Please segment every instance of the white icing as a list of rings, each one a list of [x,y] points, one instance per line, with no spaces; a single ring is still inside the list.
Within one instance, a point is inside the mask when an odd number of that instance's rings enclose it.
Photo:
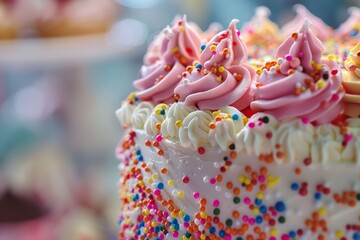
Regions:
[[[340,132],[339,128],[333,125],[329,124],[325,124],[315,128],[315,133],[316,137],[311,147],[311,155],[312,161],[317,162],[336,162],[341,160],[342,144],[343,137]]]
[[[160,133],[160,129],[156,127],[159,122],[161,124],[165,119],[165,114],[162,114],[157,111],[163,110],[167,111],[165,110],[169,107],[165,104],[158,104],[153,110],[149,117],[146,121],[144,125],[144,129],[146,133],[150,136],[154,136]]]
[[[183,121],[189,114],[190,113],[195,111],[195,107],[189,107],[182,103],[174,103],[169,109],[166,114],[166,118],[163,122],[161,128],[161,132],[164,138],[171,140],[175,142],[179,141],[179,128],[182,126],[177,126],[177,121],[181,121],[181,125]]]
[[[142,102],[133,110],[133,114],[131,116],[131,122],[132,126],[136,129],[144,129],[144,125],[147,119],[148,119],[154,108],[154,106],[149,102]]]
[[[240,131],[244,127],[243,120],[244,115],[235,108],[233,107],[225,107],[220,109],[218,113],[223,119],[219,121],[214,120],[215,126],[217,126],[213,129],[210,129],[209,134],[209,141],[212,147],[219,146],[223,150],[228,149],[229,145],[235,143],[236,136]],[[238,120],[232,120],[232,116],[237,114]]]
[[[212,121],[212,115],[210,111],[202,111],[198,110],[191,113],[184,119],[182,126],[179,130],[179,134],[180,142],[184,147],[188,147],[197,148],[204,145],[208,145],[208,136],[210,129],[209,125]]]
[[[236,142],[236,146],[238,150],[245,152],[249,154],[253,154],[256,156],[263,154],[271,154],[273,150],[275,145],[274,138],[275,132],[278,126],[278,122],[273,116],[261,113],[257,113],[251,117],[246,125],[242,131],[237,135]],[[266,124],[258,120],[266,116],[270,120]],[[254,123],[256,127],[250,128],[249,126],[250,123]],[[267,133],[271,133],[272,137],[270,138],[266,137]]]
[[[131,105],[129,101],[124,101],[121,106],[115,113],[122,127],[126,128],[131,126],[131,122],[132,114],[136,106],[137,105],[132,104]]]
[[[274,157],[277,162],[289,161],[290,162],[298,161],[302,161],[310,156],[310,152],[311,146],[314,140],[314,127],[310,124],[304,124],[299,118],[294,120],[290,120],[286,122],[281,123],[275,134],[275,144],[280,144],[280,147],[276,150],[283,153],[283,157],[279,158],[275,152]]]

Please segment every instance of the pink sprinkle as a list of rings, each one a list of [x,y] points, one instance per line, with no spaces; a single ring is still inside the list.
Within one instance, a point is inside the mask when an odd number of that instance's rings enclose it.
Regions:
[[[254,128],[255,127],[255,123],[253,122],[249,122],[248,126],[251,128]]]
[[[252,203],[251,202],[250,198],[246,197],[244,200],[244,203],[248,205],[248,204]]]
[[[258,178],[258,179],[260,182],[264,182],[266,179],[264,175],[260,175]]]
[[[212,51],[212,54],[215,55],[217,53],[214,49],[214,51]]]
[[[240,30],[237,30],[237,36],[240,36],[241,33]]]
[[[201,232],[197,232],[196,235],[196,236],[199,240],[201,236]]]
[[[178,232],[176,231],[174,231],[172,235],[173,235],[173,237],[177,238],[178,236]]]
[[[270,240],[276,240],[276,237],[273,237],[273,236],[268,239]]]
[[[187,228],[189,227],[189,223],[188,222],[184,222],[183,225],[186,229]]]
[[[156,136],[156,140],[157,142],[161,142],[163,138],[161,134],[160,134]]]
[[[225,237],[225,240],[231,240],[231,237],[228,233]]]
[[[211,178],[210,180],[210,184],[215,184],[216,182],[215,178]]]
[[[152,232],[154,232],[154,227],[149,227],[149,231]]]
[[[274,211],[270,214],[275,217],[277,216],[277,212]]]
[[[346,134],[345,136],[345,140],[346,142],[350,142],[352,139],[352,134]]]
[[[290,239],[288,235],[284,234],[283,236],[282,234],[281,240],[289,240]]]
[[[203,218],[199,220],[201,221],[200,222],[201,224],[205,224],[206,222],[207,221]]]
[[[248,216],[246,215],[245,214],[242,218],[243,221],[246,222],[249,220]]]
[[[334,99],[335,101],[339,99],[339,95],[338,94],[334,94],[332,97],[333,101]]]
[[[261,120],[258,124],[258,126],[262,126],[263,124],[263,122]]]
[[[169,214],[168,212],[164,212],[163,214],[165,219],[166,218],[170,215]]]
[[[159,216],[157,219],[158,222],[161,222],[162,220],[161,216],[160,218]]]
[[[164,235],[162,234],[159,236],[160,240],[164,240]]]
[[[308,124],[309,123],[309,119],[307,118],[303,118],[301,119],[304,124]]]
[[[254,225],[255,223],[255,219],[251,218],[249,221],[250,226],[251,225]]]
[[[216,207],[218,207],[220,203],[219,200],[215,199],[213,202],[213,206]]]
[[[292,56],[288,54],[285,56],[285,58],[287,61],[291,61],[292,60]]]
[[[304,56],[303,52],[299,52],[299,57],[303,57]]]
[[[199,192],[194,192],[193,195],[194,198],[196,199],[200,197],[200,196]]]

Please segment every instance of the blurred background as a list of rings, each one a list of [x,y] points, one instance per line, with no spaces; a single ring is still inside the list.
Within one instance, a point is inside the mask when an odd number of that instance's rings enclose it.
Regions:
[[[118,163],[114,156],[114,149],[121,136],[122,131],[114,114],[124,98],[133,90],[132,81],[137,79],[143,56],[154,35],[171,22],[176,14],[187,14],[189,20],[198,23],[203,30],[215,21],[226,27],[232,18],[239,18],[241,25],[253,16],[255,7],[265,5],[272,11],[271,19],[280,25],[294,17],[293,4],[302,3],[313,13],[335,28],[348,17],[347,9],[351,6],[360,6],[360,0],[297,1],[293,0],[230,0],[226,1],[206,0],[118,0],[114,2],[110,0],[0,0],[0,239],[13,239],[10,230],[13,225],[19,226],[16,239],[117,239],[118,196],[117,191]],[[32,219],[25,208],[13,222],[7,219],[12,213],[11,208],[20,209],[15,203],[21,205],[38,206],[42,220],[38,224],[36,237],[26,238],[34,229],[19,231],[23,220]],[[47,230],[40,230],[45,218],[48,225]],[[18,201],[19,198],[35,200],[31,203],[27,201]]]

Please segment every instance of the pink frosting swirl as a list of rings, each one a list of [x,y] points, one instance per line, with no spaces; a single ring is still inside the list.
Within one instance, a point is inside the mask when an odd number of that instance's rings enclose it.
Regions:
[[[152,101],[156,103],[172,101],[173,95],[173,91],[181,79],[181,75],[185,71],[185,67],[193,63],[194,61],[199,59],[199,51],[202,41],[200,35],[187,23],[185,15],[184,17],[175,23],[172,28],[168,27],[164,29],[162,33],[159,34],[149,48],[149,53],[145,56],[144,61],[145,65],[141,68],[141,75],[142,77],[134,82],[134,86],[140,90],[137,94],[137,96],[140,100],[147,101]]]
[[[253,98],[253,92],[251,87],[253,79],[255,78],[255,72],[253,68],[244,62],[247,58],[247,50],[245,45],[240,38],[240,33],[236,28],[236,24],[239,20],[233,20],[227,30],[221,32],[212,38],[208,45],[202,47],[203,52],[200,57],[200,62],[193,67],[187,68],[188,72],[182,81],[183,84],[177,86],[174,92],[179,101],[183,101],[186,105],[191,106],[196,105],[199,109],[206,110],[215,110],[225,106],[233,106],[240,110],[249,106]]]
[[[320,60],[323,52],[323,47],[319,39],[316,38],[309,28],[310,23],[306,19],[301,29],[287,38],[277,51],[277,55],[278,61],[267,65],[258,79],[256,83],[255,94],[257,99],[250,104],[253,111],[263,111],[274,116],[280,120],[296,117],[319,124],[328,123],[335,119],[342,110],[341,99],[345,96],[341,84],[342,77],[340,67],[335,61],[325,60]]]

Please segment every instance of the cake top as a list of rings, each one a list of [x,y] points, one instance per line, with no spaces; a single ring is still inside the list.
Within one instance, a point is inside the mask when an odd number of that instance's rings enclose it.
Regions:
[[[350,51],[349,58],[337,55],[347,53],[338,50],[333,54],[325,55],[324,49],[329,49],[327,44],[335,37],[330,30],[323,41],[320,40],[317,31],[325,26],[301,6],[297,6],[298,15],[305,17],[300,26],[294,29],[277,47],[275,54],[263,56],[255,55],[248,48],[257,44],[252,41],[243,41],[254,33],[250,31],[240,32],[236,26],[238,20],[231,21],[228,28],[210,37],[205,38],[195,25],[187,22],[186,17],[176,17],[171,27],[167,27],[155,38],[144,58],[144,64],[141,69],[141,78],[133,83],[140,91],[132,93],[117,112],[123,126],[145,131],[148,135],[161,138],[184,147],[195,149],[210,148],[228,149],[228,145],[235,144],[240,151],[249,151],[257,156],[273,154],[276,161],[303,161],[308,155],[314,155],[315,161],[325,161],[315,153],[319,143],[330,141],[339,145],[336,157],[325,160],[355,162],[360,161],[360,153],[357,155],[357,137],[360,133],[360,105],[358,88],[359,46]],[[246,29],[259,22],[268,22],[268,9],[259,8],[253,20],[246,25]],[[282,150],[277,146],[286,146],[286,142],[296,140],[304,144],[294,144]],[[345,47],[349,51],[353,46],[347,41]],[[274,52],[274,48],[267,49],[264,45],[265,52]],[[281,150],[284,154],[279,157],[274,153]],[[255,146],[248,150],[245,146],[251,143]],[[347,59],[343,64],[342,59]]]

